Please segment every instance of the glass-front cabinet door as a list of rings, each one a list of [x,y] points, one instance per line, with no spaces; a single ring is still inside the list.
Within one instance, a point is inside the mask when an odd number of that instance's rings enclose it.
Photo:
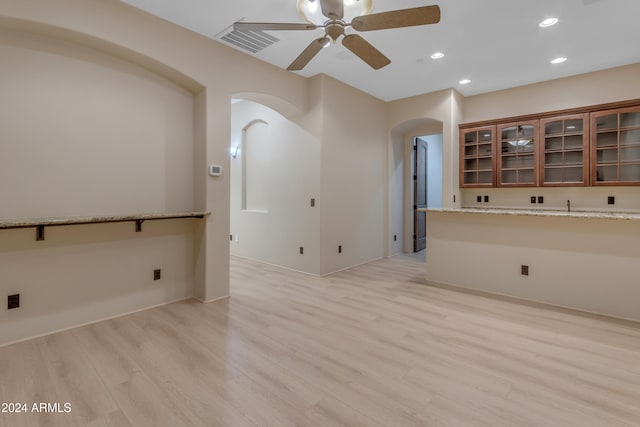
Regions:
[[[592,133],[591,140],[592,165],[591,170],[592,185],[640,185],[640,106],[621,109],[592,113],[591,118]]]
[[[494,153],[496,126],[485,126],[476,128],[460,130],[460,179],[461,187],[493,187],[495,184],[495,158]]]
[[[545,186],[583,186],[589,184],[589,152],[588,148],[589,140],[589,125],[588,114],[581,114],[540,120],[541,143],[540,164],[540,183]]]
[[[498,158],[498,186],[536,186],[538,182],[537,156],[538,134],[538,120],[500,125],[497,128],[499,153]]]

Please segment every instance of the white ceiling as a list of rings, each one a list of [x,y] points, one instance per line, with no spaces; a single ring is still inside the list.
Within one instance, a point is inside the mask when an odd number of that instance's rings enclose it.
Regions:
[[[393,61],[390,65],[376,72],[338,43],[320,52],[299,74],[309,77],[319,73],[326,74],[383,100],[388,101],[453,87],[468,96],[622,65],[640,62],[640,0],[374,0],[373,13],[436,4],[440,5],[442,16],[440,24],[408,28],[374,31],[360,34]],[[304,22],[297,14],[295,0],[121,0],[145,11],[214,39],[235,22],[242,19],[253,22]],[[311,41],[322,35],[322,30],[309,31],[280,31],[273,34],[282,40],[253,56],[285,69]],[[546,17],[558,17],[559,24],[542,30],[537,24]],[[552,65],[549,60],[561,56],[569,58],[564,64]],[[447,55],[438,61],[429,58],[434,51],[442,51]],[[464,78],[472,79],[471,83],[463,86],[457,82]]]

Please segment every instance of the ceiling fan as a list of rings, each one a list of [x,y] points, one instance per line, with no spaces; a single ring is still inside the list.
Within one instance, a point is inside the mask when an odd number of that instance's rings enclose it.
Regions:
[[[322,49],[330,44],[331,40],[335,42],[342,36],[342,44],[349,50],[373,68],[377,70],[391,63],[388,58],[358,34],[348,34],[344,31],[350,27],[359,32],[433,24],[440,22],[440,7],[435,5],[370,14],[372,0],[298,0],[298,11],[309,23],[266,23],[236,22],[233,27],[237,31],[258,31],[309,30],[323,29],[326,35],[316,39],[288,66],[287,70],[294,71],[303,69]],[[362,13],[354,17],[348,22],[348,12]],[[312,13],[318,16],[313,19]],[[320,7],[318,11],[318,2]]]

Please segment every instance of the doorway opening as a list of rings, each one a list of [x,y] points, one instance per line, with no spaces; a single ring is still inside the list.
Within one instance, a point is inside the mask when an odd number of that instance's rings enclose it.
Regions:
[[[426,213],[419,209],[430,208],[441,208],[443,204],[443,122],[428,118],[418,118],[402,123],[393,128],[390,133],[389,156],[388,211],[388,256],[403,254],[423,254],[424,247],[428,245],[426,241]]]
[[[230,255],[284,267],[313,274],[319,274],[320,262],[318,253],[320,245],[319,209],[311,209],[307,200],[316,199],[320,189],[320,140],[295,121],[301,114],[296,110],[282,108],[283,102],[263,94],[255,95],[244,93],[231,98],[231,127],[229,180],[230,190],[229,208],[230,216]],[[292,177],[304,177],[304,179],[292,179]]]
[[[414,213],[413,230],[413,252],[417,253],[426,249],[426,213],[421,209],[432,208],[442,208],[442,134],[415,137],[413,141],[413,190],[414,200],[413,209]]]

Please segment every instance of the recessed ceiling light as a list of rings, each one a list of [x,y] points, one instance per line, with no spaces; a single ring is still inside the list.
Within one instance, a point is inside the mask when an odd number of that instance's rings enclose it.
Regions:
[[[459,84],[464,85],[471,83],[471,80],[469,79],[464,79],[459,81]]]
[[[538,24],[540,28],[546,28],[554,25],[558,22],[558,18],[557,18],[551,17],[553,18],[549,18],[545,19]]]
[[[440,59],[444,57],[445,56],[444,53],[440,52],[435,52],[430,56],[432,60],[433,59]]]
[[[553,59],[551,62],[551,64],[559,64],[564,62],[568,59],[565,57],[560,57]]]

